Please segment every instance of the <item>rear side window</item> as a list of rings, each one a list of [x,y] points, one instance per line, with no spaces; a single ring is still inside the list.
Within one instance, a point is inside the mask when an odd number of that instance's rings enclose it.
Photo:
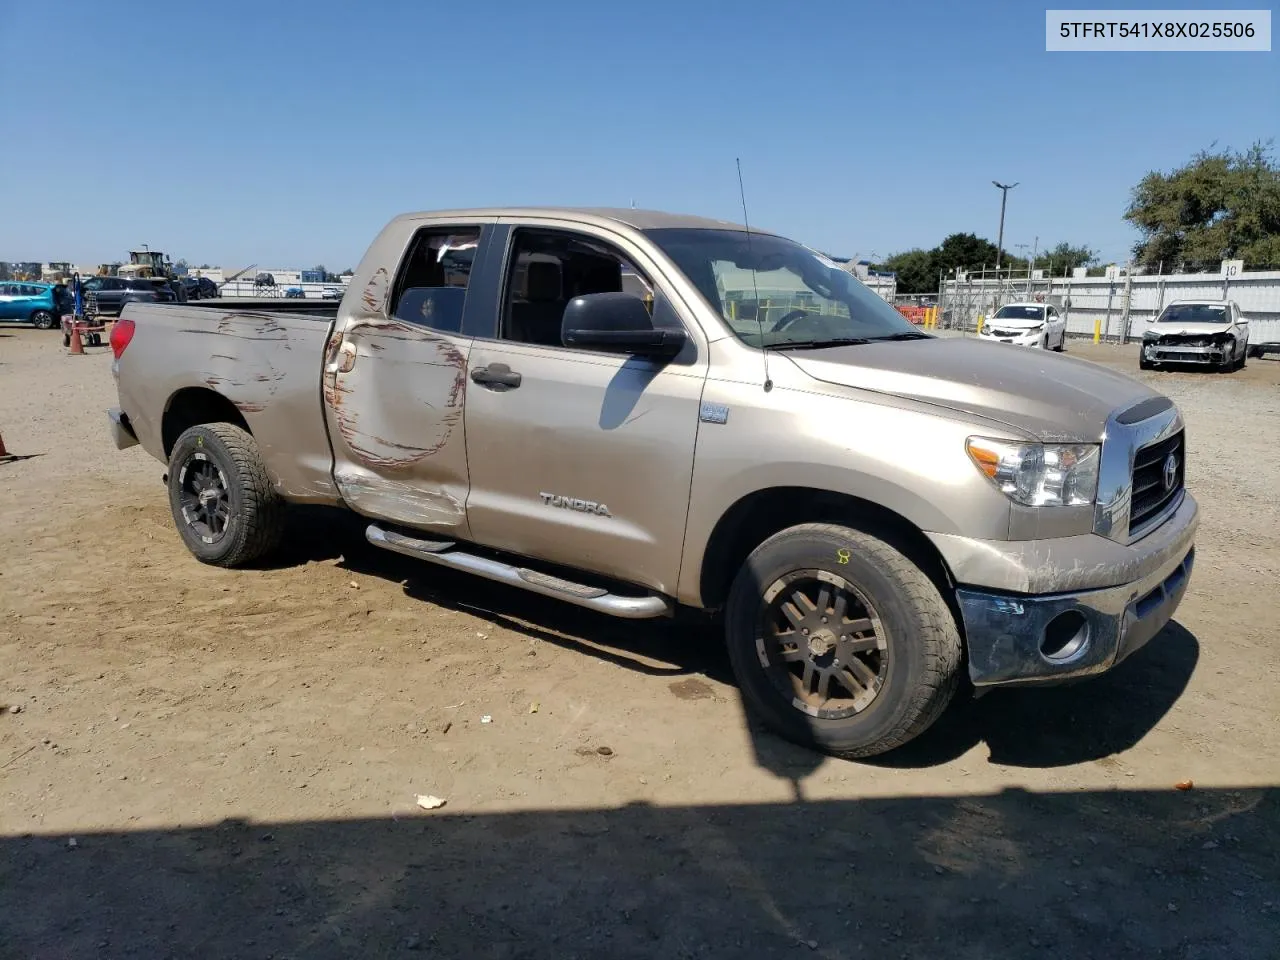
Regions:
[[[461,332],[467,290],[481,231],[479,227],[426,228],[416,233],[401,269],[391,303],[391,315],[397,319],[447,333]]]

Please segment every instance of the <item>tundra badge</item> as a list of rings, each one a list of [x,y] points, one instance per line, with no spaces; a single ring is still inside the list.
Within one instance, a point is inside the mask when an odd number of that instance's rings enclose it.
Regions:
[[[539,494],[545,505],[585,512],[607,517],[611,517],[611,513],[605,504],[543,492]]]

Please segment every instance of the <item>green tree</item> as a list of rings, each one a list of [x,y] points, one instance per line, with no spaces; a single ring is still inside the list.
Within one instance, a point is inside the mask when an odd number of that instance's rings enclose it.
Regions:
[[[1045,250],[1035,258],[1034,265],[1036,269],[1051,270],[1055,276],[1060,275],[1063,271],[1092,264],[1097,261],[1097,252],[1086,246],[1076,247],[1067,242],[1060,242],[1055,247]]]
[[[899,292],[906,294],[937,293],[939,275],[955,268],[971,271],[994,267],[996,262],[996,245],[971,233],[958,233],[947,236],[937,247],[927,250],[917,248],[892,255],[874,269],[896,271]],[[1086,246],[1075,246],[1063,241],[1035,257],[1034,268],[1051,270],[1057,275],[1062,269],[1090,264],[1097,260],[1096,252]],[[1000,257],[1002,267],[1025,268],[1026,259],[1006,250]]]
[[[904,293],[919,293],[936,291],[938,280],[938,272],[936,268],[936,251],[913,249],[895,255],[873,269],[890,270],[896,273],[898,291]]]
[[[1136,262],[1153,269],[1162,264],[1167,272],[1181,267],[1206,268],[1223,259],[1243,259],[1247,265],[1270,266],[1280,264],[1280,170],[1270,154],[1271,143],[1258,142],[1242,153],[1206,150],[1195,155],[1190,162],[1168,173],[1152,170],[1133,189],[1125,218],[1143,233],[1133,251]]]

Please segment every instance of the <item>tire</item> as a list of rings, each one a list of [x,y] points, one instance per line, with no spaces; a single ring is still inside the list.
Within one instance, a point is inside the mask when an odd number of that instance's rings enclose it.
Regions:
[[[1055,351],[1060,353],[1065,352],[1065,329],[1061,332],[1059,341]]]
[[[793,742],[850,760],[878,755],[907,743],[933,724],[953,697],[960,677],[961,643],[954,615],[932,581],[904,555],[885,541],[851,528],[828,524],[803,524],[775,534],[752,552],[735,578],[726,609],[726,635],[731,663],[747,707],[770,729]],[[833,630],[820,609],[808,614],[809,632],[781,609],[795,587],[837,622],[839,597],[845,596],[845,635]],[[770,627],[775,621],[796,636],[795,650],[786,650]],[[828,699],[818,701],[824,672]],[[793,613],[802,609],[798,601],[790,603]],[[855,658],[862,666],[847,670]],[[816,580],[822,575],[836,582]]]
[[[254,438],[245,430],[230,423],[210,423],[187,429],[175,442],[169,461],[169,500],[174,521],[187,548],[203,563],[225,567],[245,566],[264,556],[277,546],[282,536],[285,503],[273,489]],[[209,494],[202,500],[201,489]]]
[[[1150,370],[1154,368],[1154,364],[1146,359],[1146,358],[1140,355],[1139,360],[1139,369],[1144,370]]]
[[[37,310],[30,316],[30,321],[35,328],[43,330],[53,329],[56,325],[56,321],[53,313],[46,310]]]
[[[70,339],[71,339],[69,334],[64,333],[63,338],[63,344],[64,348],[70,346]]]

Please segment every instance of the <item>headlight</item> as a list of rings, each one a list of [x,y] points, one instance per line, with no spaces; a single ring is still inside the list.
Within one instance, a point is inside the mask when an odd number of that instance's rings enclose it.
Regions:
[[[1044,330],[1044,325],[1042,324],[1028,328],[1023,331],[1022,335],[1027,336],[1040,333]]]
[[[1100,447],[1096,444],[1023,444],[972,436],[965,442],[968,454],[980,471],[1014,502],[1031,506],[1060,506],[1093,504],[1097,493]]]

